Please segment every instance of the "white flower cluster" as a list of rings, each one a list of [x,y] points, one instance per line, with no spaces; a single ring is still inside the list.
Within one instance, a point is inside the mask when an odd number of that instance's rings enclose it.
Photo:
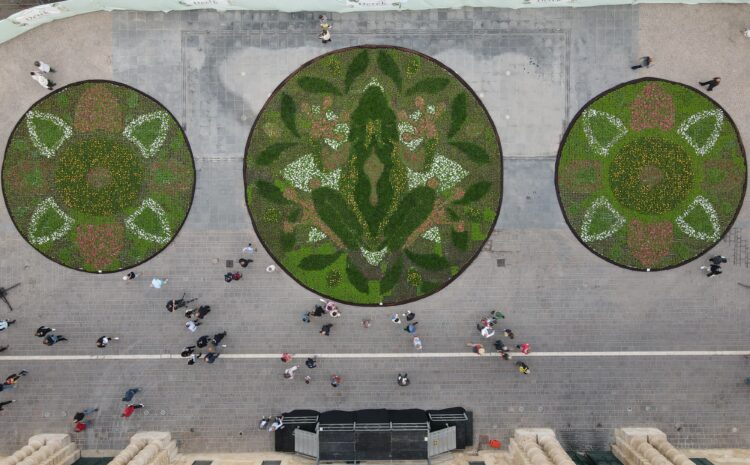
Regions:
[[[317,105],[312,105],[311,109],[313,114],[320,114],[321,110],[321,106]]]
[[[341,140],[326,138],[323,139],[324,141],[331,149],[336,150],[347,141],[349,136],[350,128],[347,123],[339,123],[334,126],[333,133],[343,136]]]
[[[360,246],[361,254],[369,264],[373,266],[377,266],[384,258],[387,253],[388,249],[389,248],[385,247],[379,251],[369,251]]]
[[[367,90],[369,87],[374,86],[378,87],[385,94],[385,90],[382,84],[380,84],[378,80],[374,77],[372,77],[370,81],[368,83],[363,89],[363,91]]]
[[[605,112],[589,108],[583,112],[583,130],[588,142],[597,153],[602,156],[607,156],[612,146],[628,132],[624,124],[620,119],[613,115]],[[591,120],[598,117],[604,118],[619,131],[606,145],[602,145],[595,136],[591,127]]]
[[[439,233],[439,230],[437,226],[433,226],[423,233],[421,237],[429,241],[437,243],[441,243],[441,237]]]
[[[424,139],[420,137],[409,141],[406,141],[403,136],[405,134],[416,134],[416,128],[408,122],[403,121],[398,123],[399,141],[406,146],[409,150],[414,151],[420,146]]]
[[[440,154],[436,154],[430,169],[421,173],[413,171],[407,167],[407,174],[408,186],[410,190],[418,186],[424,185],[429,179],[435,177],[438,181],[439,185],[437,190],[441,192],[452,188],[468,175],[469,173],[456,162],[447,158]]]
[[[306,154],[286,166],[282,171],[283,178],[293,184],[295,188],[306,192],[310,192],[309,181],[314,178],[318,177],[321,181],[321,185],[335,189],[339,189],[338,188],[341,171],[340,167],[334,170],[326,173],[319,169],[312,154]]]
[[[436,113],[436,107],[433,105],[428,105],[426,108],[426,112],[431,115],[435,115]]]
[[[34,245],[38,245],[57,240],[66,235],[72,227],[74,220],[59,207],[52,197],[48,197],[37,206],[31,217],[28,234],[29,242]],[[37,231],[40,219],[49,210],[54,211],[59,217],[63,219],[63,225],[53,232],[45,236],[37,236]]]
[[[680,125],[677,131],[694,150],[701,156],[705,155],[716,143],[719,137],[724,119],[724,114],[721,109],[717,109],[703,111],[692,115]],[[698,145],[696,141],[687,133],[690,127],[705,118],[714,118],[714,127],[709,137],[702,146]]]
[[[171,230],[166,217],[166,213],[158,203],[152,199],[149,198],[144,200],[139,208],[125,220],[125,225],[128,230],[133,233],[141,239],[161,244],[166,244],[171,238]],[[145,231],[134,222],[147,208],[157,215],[161,228],[161,235],[156,235]]]
[[[719,221],[717,213],[710,201],[704,197],[699,195],[694,200],[688,207],[676,220],[678,226],[686,235],[699,240],[707,241],[709,240],[716,241],[720,238]],[[696,207],[701,207],[708,216],[710,220],[712,231],[709,233],[698,231],[684,220]]]
[[[26,120],[27,128],[33,145],[47,158],[51,158],[67,139],[71,137],[73,133],[73,129],[63,120],[59,117],[51,114],[33,111],[28,111]],[[34,119],[45,120],[51,122],[60,128],[63,133],[56,143],[49,147],[44,144],[37,133],[36,127],[33,121]]]
[[[308,235],[308,242],[312,243],[320,241],[328,237],[327,236],[327,235],[317,228],[315,227],[311,227],[311,228]]]
[[[591,242],[605,239],[611,236],[621,228],[625,224],[626,220],[623,215],[616,211],[607,199],[602,196],[597,199],[587,210],[584,215],[584,218],[581,229],[581,239],[585,242]],[[607,209],[613,218],[612,224],[608,230],[595,234],[591,234],[590,230],[591,224],[596,213],[602,209]]]
[[[409,114],[409,118],[416,122],[417,121],[421,118],[422,114],[420,110],[418,108],[415,112],[410,115]]]
[[[150,158],[154,156],[166,139],[168,129],[169,115],[163,111],[158,111],[148,114],[140,115],[129,123],[125,128],[123,132],[123,136],[135,144],[138,148],[144,158]],[[147,147],[136,137],[134,136],[133,131],[141,125],[154,120],[159,120],[160,124],[159,133],[152,143]]]
[[[330,121],[334,121],[338,120],[338,116],[331,110],[328,110],[325,115],[326,120]]]

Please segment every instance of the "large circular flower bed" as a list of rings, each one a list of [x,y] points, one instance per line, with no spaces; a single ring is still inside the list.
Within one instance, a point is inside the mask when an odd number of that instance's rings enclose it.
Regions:
[[[248,207],[258,235],[275,258],[298,282],[318,293],[340,301],[356,304],[396,304],[428,295],[454,279],[480,251],[497,218],[501,193],[501,150],[497,134],[487,112],[472,90],[453,72],[431,58],[406,49],[370,46],[350,48],[330,53],[305,64],[278,87],[257,118],[247,144],[245,177]]]
[[[111,272],[137,265],[161,251],[173,238],[185,220],[192,201],[195,173],[191,151],[185,135],[171,114],[157,101],[130,87],[107,81],[87,81],[67,86],[48,95],[33,105],[16,126],[8,142],[3,164],[2,183],[6,204],[17,229],[28,242],[47,257],[65,266],[91,272]]]
[[[744,149],[734,123],[718,104],[694,88],[668,81],[648,78],[622,84],[594,98],[578,113],[568,129],[558,154],[556,180],[559,200],[568,224],[582,243],[596,254],[618,265],[636,270],[656,270],[674,267],[696,258],[717,243],[729,229],[741,208],[746,187],[747,169]]]

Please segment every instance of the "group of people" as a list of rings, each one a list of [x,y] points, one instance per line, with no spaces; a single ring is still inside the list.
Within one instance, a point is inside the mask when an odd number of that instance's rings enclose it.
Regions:
[[[74,431],[79,433],[84,431],[88,428],[92,426],[92,420],[88,417],[99,411],[98,407],[84,409],[76,413],[73,418]],[[127,403],[122,412],[121,417],[128,418],[132,416],[135,411],[144,407],[144,403],[132,403],[133,398],[142,388],[135,387],[127,390],[122,398],[122,401]]]
[[[299,365],[292,365],[292,366],[284,370],[283,377],[288,380],[294,379],[296,371],[300,368]],[[306,367],[310,370],[317,368],[317,356],[312,357],[308,357],[305,362]],[[293,356],[285,351],[281,356],[281,361],[284,363],[288,363],[293,360]],[[305,384],[309,384],[313,380],[309,374],[304,377]]]
[[[332,301],[321,300],[325,305],[316,304],[313,310],[303,313],[302,320],[305,323],[311,323],[312,318],[320,318],[326,316],[333,318],[337,318],[341,317],[341,313],[338,309],[336,304]],[[333,323],[326,323],[322,325],[319,335],[330,336],[331,329],[334,326]]]
[[[224,348],[228,346],[225,344],[221,344],[222,340],[227,336],[227,331],[223,331],[212,336],[205,335],[198,338],[195,345],[187,346],[181,352],[181,357],[188,359],[188,365],[194,365],[197,361],[202,359],[205,362],[211,364],[217,360],[221,354],[218,348]],[[206,347],[206,352],[205,356],[202,352],[196,352],[196,349],[202,349]]]
[[[414,321],[416,314],[410,311],[408,311],[400,315],[397,313],[392,314],[390,317],[391,322],[398,325],[402,325],[402,316],[406,321],[403,330],[412,336],[412,343],[413,347],[417,350],[422,350],[422,341],[420,337],[416,335],[417,326],[418,322]]]
[[[481,318],[477,325],[477,329],[482,337],[489,338],[493,337],[496,333],[494,327],[500,320],[505,319],[505,315],[501,312],[492,310],[488,316]],[[496,339],[493,343],[495,349],[501,358],[508,361],[512,359],[511,349],[500,339]],[[484,355],[486,351],[483,344],[479,343],[467,343],[467,346],[472,348],[472,351],[478,355]],[[524,355],[529,355],[531,348],[530,343],[522,343],[515,346],[516,351]],[[519,361],[515,363],[520,373],[525,374],[530,374],[530,368],[526,363]],[[502,332],[503,336],[512,340],[516,337],[511,328],[505,328]]]
[[[18,381],[29,373],[27,370],[23,369],[18,372],[19,373],[14,373],[6,377],[5,381],[0,387],[0,392],[12,390],[16,389]],[[2,411],[4,406],[8,405],[15,402],[15,398],[10,400],[0,402],[0,411]]]
[[[55,71],[50,65],[42,61],[34,61],[34,66],[37,68],[38,72],[30,71],[31,78],[37,82],[43,87],[48,90],[53,90],[56,85],[57,84],[48,78],[49,73],[54,73]]]

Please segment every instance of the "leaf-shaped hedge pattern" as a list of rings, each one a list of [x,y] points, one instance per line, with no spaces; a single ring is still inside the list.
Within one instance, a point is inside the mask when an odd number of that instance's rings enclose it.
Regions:
[[[412,263],[419,267],[432,271],[441,270],[449,267],[450,264],[443,255],[431,254],[421,254],[413,252],[409,250],[404,250],[405,253]]]
[[[480,181],[471,185],[466,191],[462,198],[453,203],[461,205],[477,201],[484,197],[487,193],[491,187],[491,183],[487,181]]]
[[[314,93],[332,94],[337,96],[342,94],[340,91],[335,85],[329,81],[321,78],[308,76],[303,76],[298,79],[297,82],[301,89],[307,92]]]
[[[419,93],[434,94],[439,92],[446,88],[450,81],[448,78],[440,77],[432,77],[430,78],[426,78],[418,82],[406,91],[406,95],[409,96]]]
[[[402,89],[402,78],[400,69],[393,58],[385,50],[380,50],[377,59],[377,64],[381,71],[393,81],[399,91]]]
[[[285,150],[297,144],[295,143],[274,143],[269,146],[262,151],[261,151],[256,160],[256,164],[265,166],[270,164],[274,162]]]
[[[426,186],[420,186],[406,194],[396,210],[391,217],[385,229],[384,233],[386,240],[386,245],[392,250],[399,250],[411,233],[425,221],[432,211],[435,201],[436,195],[434,190]]]
[[[280,116],[282,121],[292,134],[299,138],[299,134],[296,125],[296,115],[297,109],[293,98],[286,93],[282,93],[280,101]]]
[[[311,271],[324,269],[334,263],[343,252],[336,252],[329,254],[315,254],[306,256],[300,261],[299,266],[301,269]]]
[[[362,233],[361,227],[354,213],[350,208],[341,194],[335,190],[327,187],[323,187],[312,191],[312,197],[316,211],[320,217],[333,231],[345,245],[351,249],[357,249],[359,244],[359,239]]]
[[[344,83],[345,93],[348,93],[355,79],[364,73],[369,65],[369,56],[368,51],[364,49],[354,57],[347,69]]]
[[[399,280],[402,273],[403,267],[403,260],[400,255],[395,264],[389,266],[380,283],[380,292],[384,294],[390,292]]]
[[[261,195],[272,202],[279,204],[283,204],[287,202],[283,195],[282,191],[274,184],[264,180],[256,180],[256,186],[260,195]]]
[[[489,162],[489,156],[487,152],[480,146],[476,144],[468,142],[457,141],[455,142],[451,142],[450,144],[458,149],[466,155],[474,162],[479,163],[485,163]]]
[[[450,113],[451,121],[448,133],[448,137],[453,137],[461,128],[467,117],[467,97],[465,93],[459,93],[453,100],[450,107]]]

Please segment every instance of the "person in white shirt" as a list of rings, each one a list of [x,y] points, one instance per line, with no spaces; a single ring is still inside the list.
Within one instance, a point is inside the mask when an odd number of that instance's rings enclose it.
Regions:
[[[198,326],[202,323],[200,322],[195,322],[191,320],[188,320],[185,325],[188,330],[193,333],[197,330],[197,326]]]
[[[10,325],[15,323],[17,321],[15,320],[10,320],[2,319],[4,320],[0,320],[0,331],[2,331],[8,328],[9,326]]]
[[[40,74],[33,72],[30,73],[32,79],[33,79],[38,82],[41,86],[47,88],[45,89],[52,90],[56,84],[45,77]]]
[[[40,61],[35,61],[34,64],[42,73],[50,73],[50,72],[54,73],[55,71],[50,65],[44,62]]]

